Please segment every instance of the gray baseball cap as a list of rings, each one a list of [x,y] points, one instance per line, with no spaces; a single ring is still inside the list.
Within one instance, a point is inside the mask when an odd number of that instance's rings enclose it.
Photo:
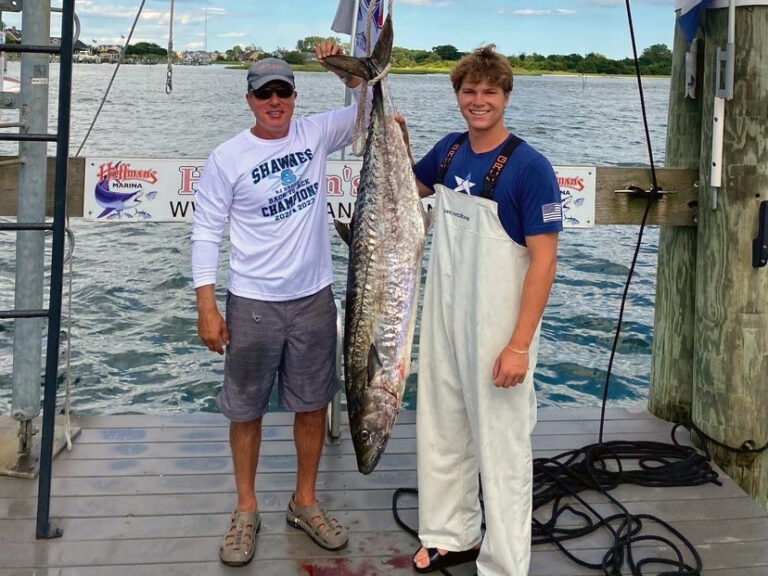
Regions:
[[[295,87],[293,72],[290,66],[284,60],[273,58],[267,58],[254,63],[249,67],[247,78],[249,90],[257,90],[266,84],[271,81],[281,81],[289,84],[293,87]]]

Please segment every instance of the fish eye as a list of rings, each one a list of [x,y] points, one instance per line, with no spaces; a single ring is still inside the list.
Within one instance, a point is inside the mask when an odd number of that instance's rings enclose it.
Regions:
[[[366,441],[370,438],[370,435],[367,429],[363,429],[360,433],[360,436],[361,440]]]

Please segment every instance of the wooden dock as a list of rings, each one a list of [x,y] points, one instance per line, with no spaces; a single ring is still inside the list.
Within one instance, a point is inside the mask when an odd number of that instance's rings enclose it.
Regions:
[[[266,417],[257,486],[263,518],[254,561],[246,567],[233,569],[220,564],[217,557],[219,541],[235,499],[226,420],[215,414],[81,417],[78,422],[83,428],[72,449],[54,461],[51,508],[52,524],[64,529],[62,538],[45,542],[34,540],[37,482],[0,476],[0,576],[41,576],[258,574],[262,576],[364,576],[413,574],[409,564],[418,543],[395,524],[391,509],[392,493],[398,487],[416,487],[415,414],[402,413],[386,453],[375,472],[368,477],[358,474],[348,430],[343,424],[341,443],[324,448],[318,484],[319,496],[350,530],[350,545],[340,552],[326,552],[286,524],[284,512],[295,482],[291,414],[271,414]],[[651,513],[672,524],[695,544],[703,559],[705,576],[768,576],[768,515],[731,480],[721,474],[724,485],[692,488],[644,488],[623,485],[612,493],[634,513]],[[564,409],[542,408],[534,435],[534,456],[553,455],[597,441],[599,410],[594,408]],[[640,439],[667,442],[671,426],[644,411],[609,408],[605,440]],[[573,563],[553,546],[534,547],[530,574],[554,576],[596,574]],[[590,561],[599,561],[607,543],[588,537],[571,545]],[[411,525],[416,525],[416,500],[403,496],[400,515]],[[587,497],[603,515],[614,512],[604,498],[594,494]],[[473,565],[450,570],[456,576],[474,575]],[[651,542],[644,549],[657,555]]]

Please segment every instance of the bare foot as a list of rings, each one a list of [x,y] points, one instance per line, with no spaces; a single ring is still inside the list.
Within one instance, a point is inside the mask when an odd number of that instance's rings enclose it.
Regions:
[[[417,567],[422,569],[427,567],[430,563],[429,559],[429,555],[425,547],[421,547],[414,556],[414,563]],[[438,548],[438,554],[445,555],[448,551]]]
[[[429,554],[426,548],[421,547],[414,556],[413,561],[416,567],[423,569],[428,567],[430,563]],[[437,551],[440,556],[444,556],[448,551],[443,549],[438,548]],[[472,548],[477,549],[481,547],[482,542],[480,542]]]

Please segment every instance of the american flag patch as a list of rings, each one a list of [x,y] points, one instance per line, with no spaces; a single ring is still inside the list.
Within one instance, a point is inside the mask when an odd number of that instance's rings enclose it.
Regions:
[[[542,213],[543,223],[551,222],[562,221],[562,208],[561,203],[558,202],[546,204],[542,206]]]

